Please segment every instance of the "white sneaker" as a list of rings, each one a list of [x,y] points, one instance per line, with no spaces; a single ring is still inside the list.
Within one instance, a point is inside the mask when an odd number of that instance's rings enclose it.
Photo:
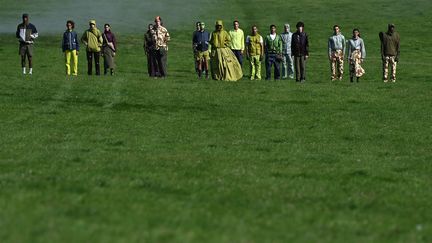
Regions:
[[[26,74],[26,68],[24,66],[23,70],[23,74]]]
[[[32,67],[31,69],[30,67],[29,72],[29,73],[27,74],[32,75]]]

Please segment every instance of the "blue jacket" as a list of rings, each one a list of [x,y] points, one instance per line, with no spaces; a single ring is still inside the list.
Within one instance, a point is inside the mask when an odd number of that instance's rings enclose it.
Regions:
[[[63,52],[67,50],[75,50],[79,51],[79,43],[77,33],[74,31],[72,31],[66,30],[63,35],[62,48]]]
[[[193,37],[193,45],[196,50],[203,52],[203,51],[207,51],[209,48],[209,44],[210,36],[209,32],[208,32],[204,30],[203,32],[199,31],[195,31]]]

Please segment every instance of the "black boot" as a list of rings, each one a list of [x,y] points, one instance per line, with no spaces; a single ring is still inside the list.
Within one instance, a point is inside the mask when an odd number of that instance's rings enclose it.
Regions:
[[[353,77],[350,77],[350,82],[353,83]]]
[[[360,78],[358,76],[357,79],[357,84],[359,82]]]

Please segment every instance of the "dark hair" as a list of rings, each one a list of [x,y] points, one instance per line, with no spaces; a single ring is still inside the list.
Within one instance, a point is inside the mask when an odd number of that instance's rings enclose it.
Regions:
[[[66,24],[66,25],[71,24],[72,28],[73,29],[75,25],[74,21],[70,20],[68,20]]]
[[[271,26],[270,24],[270,29],[274,27],[276,28],[276,25],[272,24]]]
[[[233,24],[238,23],[239,25],[239,21],[238,20],[234,20],[233,23]]]
[[[196,26],[201,24],[201,22],[199,20],[197,23],[196,21]]]
[[[340,28],[340,26],[338,25],[334,25],[333,28],[334,30],[336,27]]]
[[[304,23],[300,21],[300,23],[299,21],[296,25],[296,28],[303,27],[304,29]]]
[[[355,32],[355,31],[359,32],[359,35],[357,36],[361,37],[360,32],[358,28],[354,28],[352,32],[354,33]],[[354,36],[354,35],[353,33],[353,38]]]

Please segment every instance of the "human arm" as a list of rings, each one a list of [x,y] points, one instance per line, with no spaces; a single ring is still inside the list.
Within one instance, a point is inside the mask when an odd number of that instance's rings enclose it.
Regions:
[[[32,39],[33,40],[37,38],[38,37],[38,33],[36,27],[32,24],[30,24],[30,28],[32,32],[32,34],[30,35]]]
[[[397,38],[397,54],[395,58],[396,63],[397,62],[399,61],[400,53],[400,38],[398,33]]]

